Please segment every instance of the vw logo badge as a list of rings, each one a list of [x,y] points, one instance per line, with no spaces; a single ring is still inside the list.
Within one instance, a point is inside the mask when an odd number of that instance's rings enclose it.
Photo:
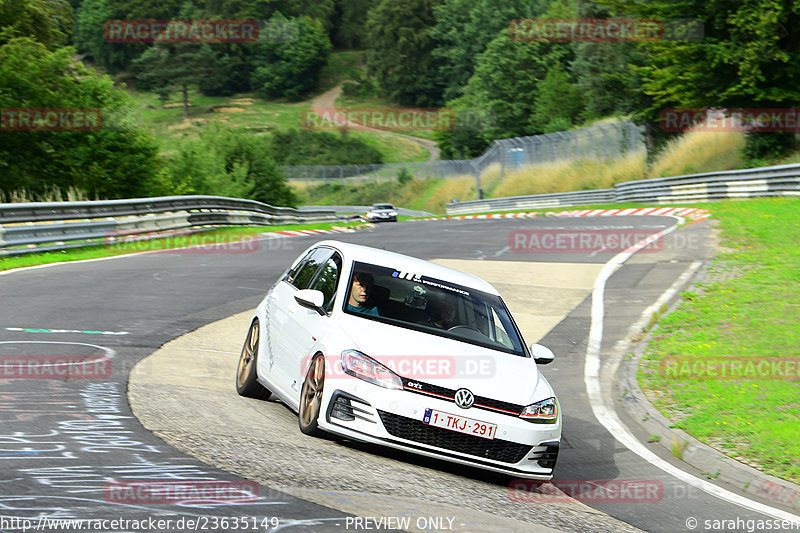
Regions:
[[[474,401],[474,397],[472,393],[467,389],[462,388],[456,391],[454,398],[456,405],[460,407],[465,409],[469,408],[473,405]]]

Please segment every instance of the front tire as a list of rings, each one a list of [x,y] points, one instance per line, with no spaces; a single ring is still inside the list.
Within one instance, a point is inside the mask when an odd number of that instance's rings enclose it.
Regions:
[[[309,366],[303,385],[301,389],[299,411],[299,427],[302,433],[313,436],[319,436],[323,433],[318,427],[318,421],[320,414],[325,376],[325,357],[321,354],[317,354],[312,360]]]
[[[237,368],[236,381],[236,390],[239,395],[262,400],[266,400],[271,396],[271,392],[257,381],[257,372],[256,368],[259,344],[260,331],[258,319],[254,319],[251,325],[244,343]]]

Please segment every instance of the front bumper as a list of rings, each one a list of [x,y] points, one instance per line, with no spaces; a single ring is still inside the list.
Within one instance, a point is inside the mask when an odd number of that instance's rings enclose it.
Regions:
[[[367,220],[371,222],[397,222],[397,216],[381,215],[368,215]]]
[[[529,479],[548,480],[552,478],[559,450],[561,434],[561,417],[553,424],[537,424],[509,415],[474,409],[461,409],[450,401],[417,395],[406,390],[388,390],[353,378],[337,383],[327,382],[332,390],[325,393],[324,403],[326,407],[324,420],[320,420],[320,427],[327,431],[357,440],[379,444],[449,461]],[[487,439],[425,424],[421,421],[426,408],[460,415],[497,425],[496,439]]]

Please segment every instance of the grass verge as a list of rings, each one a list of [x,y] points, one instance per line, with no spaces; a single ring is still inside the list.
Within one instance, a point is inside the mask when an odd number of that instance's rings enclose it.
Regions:
[[[201,245],[215,245],[223,243],[234,243],[240,247],[253,246],[252,239],[261,233],[288,230],[311,229],[330,229],[334,227],[345,227],[354,228],[362,223],[318,223],[315,224],[248,227],[234,227],[216,228],[188,234],[179,234],[166,237],[138,241],[134,235],[128,240],[122,239],[115,242],[89,245],[65,250],[49,252],[36,252],[19,256],[0,257],[0,271],[45,264],[83,260],[124,255],[146,251],[163,250]]]
[[[800,420],[800,328],[800,240],[796,237],[800,223],[800,199],[752,199],[747,201],[729,201],[703,205],[711,210],[721,229],[722,247],[715,259],[710,278],[695,292],[686,292],[679,307],[663,319],[648,346],[639,370],[640,384],[652,402],[680,428],[702,441],[744,462],[783,479],[800,482],[800,441],[796,436]]]

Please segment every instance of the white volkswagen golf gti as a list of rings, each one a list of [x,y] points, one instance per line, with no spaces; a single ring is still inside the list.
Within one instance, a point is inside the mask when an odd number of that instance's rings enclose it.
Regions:
[[[239,395],[267,400],[273,394],[299,414],[300,431],[312,435],[325,432],[515,476],[539,480],[551,480],[558,454],[562,428],[561,411],[553,389],[536,366],[552,362],[554,353],[540,345],[527,346],[499,293],[487,281],[437,264],[387,251],[334,241],[323,241],[307,249],[271,288],[256,309],[241,354],[235,378]]]

